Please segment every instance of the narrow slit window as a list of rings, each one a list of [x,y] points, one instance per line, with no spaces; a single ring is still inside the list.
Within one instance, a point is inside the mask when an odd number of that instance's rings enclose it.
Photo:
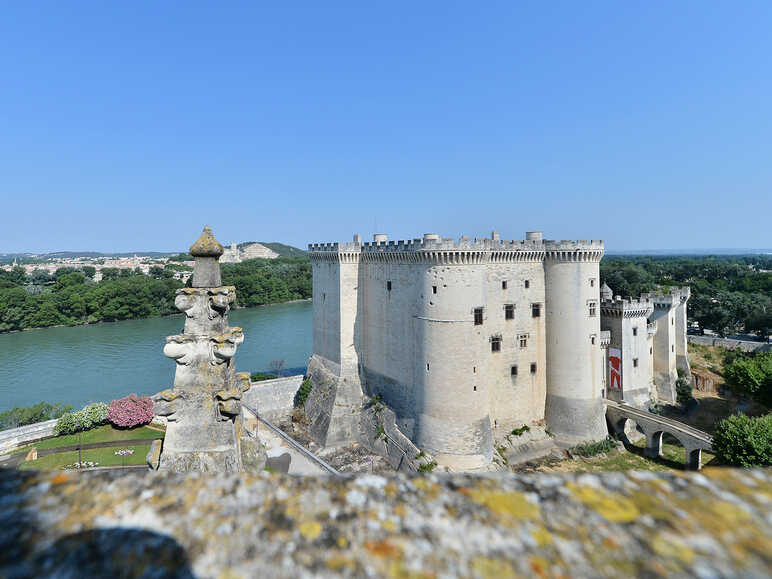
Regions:
[[[633,361],[633,365],[634,367],[638,367],[639,363],[639,359],[638,358],[634,358]]]
[[[477,387],[475,384],[473,387],[473,391],[477,391]]]
[[[387,291],[391,291],[392,289],[392,281],[387,281]]]
[[[506,304],[504,307],[505,319],[508,320],[513,320],[515,316],[515,313],[514,304]]]
[[[528,289],[530,286],[530,281],[528,280],[524,280],[524,285],[525,289]]]
[[[636,328],[638,327],[633,327],[632,332],[633,336],[637,336],[638,329]]]
[[[674,352],[674,345],[671,345],[671,352]]]
[[[483,323],[483,308],[475,308],[474,311],[474,325],[482,325]]]
[[[596,340],[595,336],[591,336],[591,344],[595,346]]]
[[[322,296],[322,302],[325,303],[326,303],[326,293],[323,293]]]
[[[495,336],[491,338],[491,351],[494,352],[500,352],[501,350],[502,338],[499,336]]]
[[[541,313],[541,308],[540,304],[536,303],[537,304],[532,304],[532,317],[537,318],[535,317],[540,317]]]
[[[531,374],[535,374],[537,371],[537,364],[535,363],[531,363],[530,366],[530,372]]]
[[[592,278],[590,280],[590,287],[595,287],[595,280],[596,279]]]
[[[435,285],[436,286],[432,286],[432,292],[433,294],[437,294],[437,286]]]
[[[426,368],[427,372],[428,372],[430,368],[430,365],[427,361],[426,366]]]
[[[506,290],[507,288],[507,281],[505,280],[503,281],[502,282],[502,290]]]

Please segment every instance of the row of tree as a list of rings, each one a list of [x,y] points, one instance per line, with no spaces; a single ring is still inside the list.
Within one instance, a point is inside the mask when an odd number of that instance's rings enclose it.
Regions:
[[[179,313],[174,305],[175,291],[183,286],[183,282],[173,279],[173,270],[153,267],[148,276],[137,270],[102,270],[103,278],[99,283],[93,282],[94,272],[61,267],[54,275],[38,271],[27,275],[22,267],[9,272],[0,270],[0,332],[59,325],[72,325],[158,316]],[[309,298],[311,294],[311,268],[307,258],[280,258],[273,260],[256,259],[237,264],[223,264],[222,269],[223,284],[237,287],[237,306],[253,306]]]
[[[689,317],[691,321],[697,321],[702,329],[708,328],[724,334],[743,329],[750,332],[766,333],[772,326],[772,258],[767,256],[698,256],[692,257],[606,256],[601,263],[601,278],[617,295],[637,297],[642,293],[673,285],[687,285],[691,288],[692,296],[689,302]]]

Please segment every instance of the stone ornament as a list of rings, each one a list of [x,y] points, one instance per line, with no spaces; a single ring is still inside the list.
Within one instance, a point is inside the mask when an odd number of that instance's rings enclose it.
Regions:
[[[189,251],[196,258],[191,287],[176,290],[175,306],[186,315],[183,333],[166,337],[163,353],[177,363],[173,388],[162,391],[154,397],[156,415],[166,417],[169,422],[158,469],[182,472],[194,470],[225,472],[261,469],[262,447],[257,439],[248,437],[244,431],[241,401],[242,394],[250,387],[249,373],[235,373],[234,355],[244,339],[242,328],[228,326],[228,313],[237,296],[234,286],[222,286],[218,259],[224,250],[207,226]]]

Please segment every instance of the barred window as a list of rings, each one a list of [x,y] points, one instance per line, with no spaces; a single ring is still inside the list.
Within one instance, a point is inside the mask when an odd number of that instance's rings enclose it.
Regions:
[[[491,351],[494,352],[500,352],[501,350],[502,338],[499,336],[495,336],[491,338]]]
[[[594,302],[589,302],[588,306],[589,310],[589,316],[591,317],[595,317],[597,309],[596,311],[597,305],[596,307],[596,302],[592,301]]]
[[[522,334],[518,336],[519,346],[521,348],[525,348],[527,347],[528,335],[526,334]]]
[[[483,323],[483,308],[475,308],[474,311],[474,325],[482,325]]]

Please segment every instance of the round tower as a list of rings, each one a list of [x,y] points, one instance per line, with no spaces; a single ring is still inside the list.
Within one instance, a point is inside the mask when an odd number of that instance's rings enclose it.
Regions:
[[[485,251],[460,251],[456,250],[432,251],[431,245],[423,258],[427,263],[419,281],[421,285],[417,315],[414,320],[417,341],[414,372],[416,387],[414,406],[416,412],[413,439],[419,447],[432,454],[440,466],[448,466],[456,470],[467,470],[481,467],[492,461],[493,447],[489,408],[486,361],[491,349],[488,325],[483,322],[488,313],[485,307],[485,266],[488,255]]]
[[[600,319],[599,264],[604,252],[603,241],[545,241],[545,320],[547,348],[547,390],[545,414],[547,425],[555,435],[559,443],[571,445],[578,442],[603,439],[607,434],[602,397],[602,378],[604,370],[600,344]]]

